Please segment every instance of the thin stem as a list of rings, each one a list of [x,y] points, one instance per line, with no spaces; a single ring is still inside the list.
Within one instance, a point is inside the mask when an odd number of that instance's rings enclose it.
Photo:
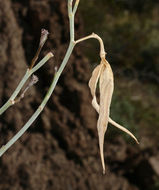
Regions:
[[[16,135],[10,140],[9,141],[7,144],[2,146],[0,150],[0,157],[16,142],[26,131],[35,120],[39,115],[42,112],[43,108],[47,102],[49,98],[52,93],[52,91],[53,87],[52,89],[53,81],[52,83],[48,91],[48,92],[45,97],[41,104],[31,117],[28,121]],[[54,77],[55,79],[56,74]],[[54,82],[54,79],[53,80]]]
[[[65,67],[72,52],[75,45],[73,42],[70,42],[68,49],[64,58],[63,62],[62,62],[60,67],[56,74],[55,81],[54,79],[53,89],[54,89],[58,81],[61,74]]]
[[[9,99],[0,109],[0,114],[1,116],[4,111],[5,111],[16,102],[14,101],[16,97],[22,88],[29,77],[36,71],[41,67],[52,57],[53,57],[53,55],[51,52],[49,53],[34,67],[30,70],[31,69],[27,69],[26,73],[15,90]]]
[[[25,88],[19,97],[14,100],[15,102],[16,103],[21,101],[21,99],[23,99],[25,95],[25,94],[31,86],[32,86],[38,82],[38,77],[37,76],[33,74],[31,80],[30,81]]]
[[[4,114],[2,113],[4,112],[12,105],[14,104],[14,100],[17,95],[23,86],[26,81],[29,77],[30,76],[29,71],[28,69],[26,72],[26,73],[20,82],[16,89],[13,93],[11,97],[9,99],[0,109],[0,115]]]
[[[31,70],[35,64],[39,56],[40,52],[46,41],[48,37],[49,32],[45,29],[41,29],[41,35],[38,49],[34,57],[31,62],[31,64],[29,68]]]
[[[16,135],[5,145],[0,149],[0,155],[1,157],[4,153],[6,151],[18,140],[31,125],[42,111],[44,107],[49,99],[54,90],[57,83],[61,74],[65,67],[72,52],[75,45],[74,38],[74,19],[71,19],[73,18],[69,16],[70,26],[70,34],[71,38],[70,39],[70,43],[64,58],[62,62],[60,67],[56,73],[54,77],[51,85],[44,99],[39,107],[31,117],[28,121]],[[72,0],[68,0],[68,11],[72,13]],[[35,72],[41,65],[37,64],[30,72]]]
[[[76,12],[78,7],[79,3],[80,0],[76,0],[73,10],[73,12],[74,16]]]
[[[50,58],[54,56],[50,51],[39,63],[30,70],[31,74],[33,74],[35,72],[45,64]]]
[[[37,51],[34,57],[31,62],[30,68],[28,69],[32,69],[36,62],[39,56],[40,52],[42,48],[42,46],[39,46]]]
[[[106,53],[105,50],[103,40],[102,41],[101,36],[100,38],[97,34],[93,33],[92,34],[87,36],[75,41],[75,44],[79,43],[88,39],[89,39],[93,38],[98,40],[100,44],[100,55],[101,59],[105,58]]]
[[[42,111],[44,107],[49,99],[54,90],[60,76],[67,63],[70,56],[72,52],[75,45],[75,44],[71,42],[69,45],[68,49],[61,65],[59,69],[55,75],[53,79],[52,83],[44,99],[39,107],[31,117],[28,121],[16,135],[10,140],[9,141],[5,146],[4,144],[0,150],[0,156],[1,156],[16,142],[24,133],[31,125],[39,115]]]
[[[19,132],[5,145],[2,146],[0,150],[0,156],[1,156],[15,143],[22,135],[29,127],[36,118],[37,118],[41,111],[39,107],[29,120]]]
[[[72,4],[73,0],[68,0],[68,14],[69,18],[70,32],[70,41],[74,41],[74,15],[72,11]]]

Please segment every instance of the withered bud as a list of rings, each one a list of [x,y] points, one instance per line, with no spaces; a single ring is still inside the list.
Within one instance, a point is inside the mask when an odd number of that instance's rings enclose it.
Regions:
[[[11,103],[13,104],[19,102],[20,102],[20,100],[24,98],[25,94],[30,87],[37,83],[39,79],[38,78],[37,76],[33,74],[30,80],[30,81],[20,96],[20,97],[15,100],[13,100],[15,101]]]
[[[30,87],[37,83],[39,79],[38,78],[37,76],[33,74],[31,79],[28,85]]]
[[[41,29],[41,33],[40,42],[39,46],[42,47],[46,41],[48,37],[49,32],[45,29]]]
[[[48,37],[49,32],[47,30],[43,29],[41,29],[41,34],[39,46],[37,51],[34,57],[31,62],[30,69],[32,69],[34,65],[38,58],[40,52]]]
[[[58,67],[56,66],[54,67],[55,73],[56,73],[58,69]]]
[[[29,88],[38,82],[38,80],[39,80],[37,76],[33,74],[30,81],[26,87],[21,95],[20,99],[24,97],[24,95]]]

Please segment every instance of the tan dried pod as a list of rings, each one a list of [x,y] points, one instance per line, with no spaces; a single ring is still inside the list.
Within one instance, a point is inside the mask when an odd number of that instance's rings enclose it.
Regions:
[[[99,137],[99,142],[100,152],[103,169],[103,173],[105,173],[105,168],[103,150],[104,141],[105,131],[106,133],[109,118],[110,110],[110,106],[113,92],[114,88],[114,86],[113,75],[112,70],[108,62],[104,59],[101,60],[103,61],[101,61],[104,66],[100,76],[99,82],[100,94],[100,101],[99,106],[100,104],[99,111],[99,116],[97,124],[98,133]]]
[[[130,135],[138,144],[138,142],[135,136],[128,130],[114,121],[109,117],[110,113],[110,106],[113,92],[114,88],[114,84],[113,73],[110,64],[105,60],[107,59],[103,58],[102,57],[100,65],[97,66],[94,70],[90,79],[89,84],[89,85],[91,92],[93,98],[92,103],[93,106],[99,114],[97,125],[99,139],[99,143],[101,159],[103,169],[103,173],[105,173],[105,167],[103,150],[104,144],[104,136],[107,129],[108,122],[109,122],[116,127]],[[100,101],[99,105],[97,102],[96,95],[96,90],[98,79],[100,82],[99,81],[100,95]]]
[[[110,66],[108,62],[103,58],[101,61],[100,65],[97,66],[94,70],[92,74],[92,76],[89,82],[89,86],[91,90],[91,93],[93,97],[92,103],[94,108],[99,112],[99,116],[97,124],[98,134],[99,138],[99,142],[100,152],[103,169],[103,173],[105,173],[105,168],[103,151],[104,137],[107,127],[109,116],[109,112],[114,86],[113,78],[113,74]],[[100,106],[98,106],[95,93],[98,80],[100,80]]]
[[[94,99],[94,96],[97,96],[95,94],[97,83],[101,73],[103,66],[103,65],[101,62],[98,66],[97,64],[97,68],[96,66],[92,73],[92,75],[89,81],[89,85],[91,92],[91,93]]]

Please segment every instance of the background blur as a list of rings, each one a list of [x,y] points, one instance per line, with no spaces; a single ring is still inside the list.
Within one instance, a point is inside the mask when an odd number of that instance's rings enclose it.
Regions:
[[[91,97],[88,87],[88,83],[92,70],[99,62],[99,44],[94,40],[85,41],[75,48],[67,66],[64,71],[52,96],[43,112],[30,128],[0,159],[0,190],[53,190],[149,190],[159,190],[159,116],[158,98],[159,94],[159,2],[155,0],[85,0],[81,0],[75,20],[76,32],[76,40],[93,32],[98,34],[103,38],[107,54],[107,59],[111,65],[114,72],[115,87],[111,109],[111,118],[128,128],[137,136],[140,142],[139,146],[134,143],[132,139],[122,132],[110,125],[105,136],[105,160],[108,172],[103,177],[98,145],[98,137],[96,127],[97,115],[91,104]],[[23,125],[30,117],[39,105],[48,89],[54,74],[55,66],[59,67],[68,46],[69,34],[66,0],[9,0],[0,2],[0,106],[8,99],[25,72],[38,47],[41,28],[47,28],[50,33],[49,38],[41,54],[40,59],[51,50],[55,56],[36,73],[40,81],[31,89],[27,93],[23,100],[7,110],[0,118],[0,145],[5,144]]]

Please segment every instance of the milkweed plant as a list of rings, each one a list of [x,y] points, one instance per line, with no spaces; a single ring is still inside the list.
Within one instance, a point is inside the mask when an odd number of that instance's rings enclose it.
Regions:
[[[93,33],[85,37],[75,40],[75,35],[74,18],[79,4],[79,0],[67,0],[68,4],[68,11],[70,34],[70,40],[68,48],[63,60],[60,66],[56,71],[53,77],[52,82],[47,93],[38,108],[27,122],[15,136],[14,136],[4,145],[0,149],[0,157],[20,138],[31,125],[43,110],[47,102],[52,94],[61,75],[70,57],[75,46],[79,43],[89,39],[97,39],[100,45],[100,50],[99,55],[101,60],[99,65],[93,70],[92,75],[89,81],[89,87],[91,92],[92,98],[92,105],[99,115],[97,123],[97,128],[99,140],[99,146],[102,165],[103,169],[103,173],[105,173],[105,167],[103,150],[104,144],[104,139],[105,133],[107,129],[108,122],[114,126],[125,132],[129,135],[138,143],[139,143],[135,136],[127,129],[117,123],[110,118],[110,108],[112,96],[114,88],[114,84],[113,73],[110,65],[106,59],[106,54],[103,41],[97,34]],[[21,100],[24,96],[26,91],[39,80],[34,74],[37,70],[41,68],[49,59],[53,57],[53,55],[50,51],[39,63],[36,64],[39,54],[48,37],[49,32],[43,28],[41,31],[41,35],[38,49],[34,57],[31,62],[30,66],[27,70],[24,76],[15,90],[8,100],[0,109],[0,116],[11,106],[12,106]],[[99,104],[96,97],[96,91],[98,80],[99,82],[99,93],[100,91]],[[29,83],[26,87],[21,94],[19,93],[26,82],[31,76],[31,78]],[[17,99],[17,94],[19,96]]]

